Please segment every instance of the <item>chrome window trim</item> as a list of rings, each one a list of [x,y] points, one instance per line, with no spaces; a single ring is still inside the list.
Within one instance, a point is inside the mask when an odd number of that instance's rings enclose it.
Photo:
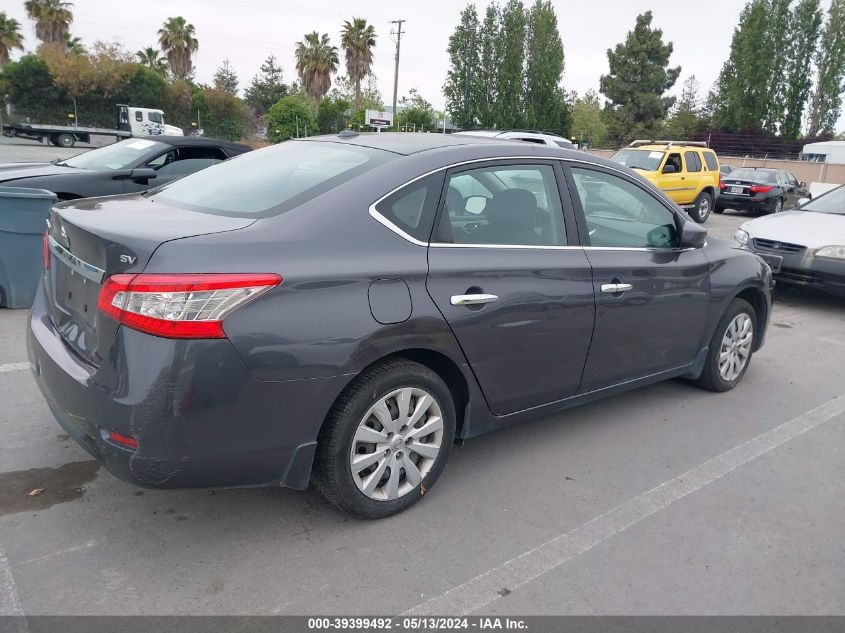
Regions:
[[[628,173],[620,169],[591,161],[575,158],[532,156],[519,155],[490,157],[457,162],[428,171],[396,187],[380,197],[369,206],[369,215],[375,220],[405,240],[417,246],[440,248],[480,248],[513,249],[550,250],[573,250],[577,249],[588,250],[643,251],[656,251],[661,252],[695,250],[693,249],[664,249],[645,247],[600,247],[577,245],[563,245],[555,246],[533,245],[464,244],[458,244],[438,242],[426,242],[416,239],[379,212],[376,207],[393,194],[417,181],[437,173],[466,165],[496,161],[517,160],[550,161],[556,161],[560,163],[576,163],[600,168],[619,173],[624,176],[631,177]]]
[[[101,283],[105,275],[105,271],[80,259],[74,255],[66,248],[60,244],[51,236],[49,236],[49,249],[51,253],[66,264],[74,271],[86,278],[97,283]]]

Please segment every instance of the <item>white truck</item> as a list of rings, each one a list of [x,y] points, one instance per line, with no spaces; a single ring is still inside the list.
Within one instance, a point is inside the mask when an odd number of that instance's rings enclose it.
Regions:
[[[41,142],[45,139],[60,147],[73,147],[77,141],[89,143],[92,136],[102,136],[113,137],[117,140],[133,137],[164,135],[175,136],[184,136],[183,129],[165,124],[163,111],[159,109],[141,108],[118,103],[117,110],[117,124],[115,129],[106,128],[54,125],[27,123],[4,124],[1,130],[6,137],[21,137]]]

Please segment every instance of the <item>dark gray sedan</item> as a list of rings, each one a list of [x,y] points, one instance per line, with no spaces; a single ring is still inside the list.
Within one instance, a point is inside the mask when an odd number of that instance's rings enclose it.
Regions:
[[[166,184],[184,176],[251,150],[249,146],[210,138],[174,136],[158,136],[142,138],[133,138],[84,152],[67,159],[48,162],[0,163],[0,185],[44,189],[55,192],[60,200],[64,200],[138,192]]]
[[[330,502],[362,517],[383,517],[407,508],[429,491],[444,467],[453,442],[602,397],[674,377],[686,377],[713,391],[726,391],[738,384],[764,339],[771,305],[769,266],[735,242],[711,237],[660,192],[627,168],[580,152],[510,141],[435,134],[344,134],[282,143],[214,166],[147,194],[70,202],[54,207],[45,241],[46,271],[29,320],[29,355],[38,384],[59,422],[74,439],[121,478],[149,487],[278,485],[304,489],[312,479]]]

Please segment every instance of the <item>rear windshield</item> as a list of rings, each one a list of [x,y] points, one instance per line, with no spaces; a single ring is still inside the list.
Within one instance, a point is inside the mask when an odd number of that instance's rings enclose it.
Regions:
[[[238,216],[266,216],[282,212],[308,201],[357,175],[384,163],[391,154],[369,148],[326,142],[287,141],[281,144],[244,154],[190,175],[160,189],[153,195],[153,199],[197,211]]]
[[[814,199],[799,208],[803,211],[808,211],[841,215],[845,215],[845,186],[841,186]]]
[[[744,169],[740,168],[731,172],[729,176],[731,180],[744,180],[763,183],[777,183],[777,174],[773,171],[764,171],[749,169]]]
[[[665,153],[661,151],[634,149],[624,149],[619,151],[611,157],[612,160],[633,169],[639,169],[647,171],[657,171],[661,163]]]

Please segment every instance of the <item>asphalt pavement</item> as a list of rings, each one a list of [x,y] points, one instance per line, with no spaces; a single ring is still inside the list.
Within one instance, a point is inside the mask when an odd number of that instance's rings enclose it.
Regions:
[[[726,394],[707,393],[682,380],[670,381],[489,434],[456,447],[439,482],[417,505],[397,516],[374,522],[359,521],[335,510],[311,490],[258,489],[162,491],[142,490],[114,478],[64,435],[43,402],[26,365],[24,311],[0,310],[0,614],[388,614],[411,613],[584,614],[845,614],[845,495],[841,494],[845,471],[845,301],[793,290],[775,303],[766,346],[755,357],[740,387]],[[730,236],[744,216],[713,216],[705,225],[715,235]],[[0,162],[14,153],[5,146],[0,146]]]

